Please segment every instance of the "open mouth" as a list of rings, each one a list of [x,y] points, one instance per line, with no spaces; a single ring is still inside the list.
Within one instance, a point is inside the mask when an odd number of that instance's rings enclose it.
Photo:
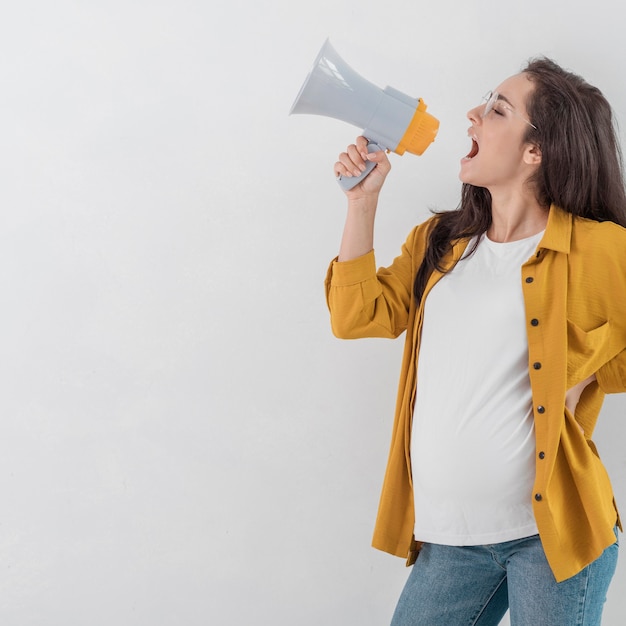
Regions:
[[[469,152],[465,158],[466,159],[471,159],[477,155],[479,151],[478,143],[472,138],[472,144],[470,152]]]

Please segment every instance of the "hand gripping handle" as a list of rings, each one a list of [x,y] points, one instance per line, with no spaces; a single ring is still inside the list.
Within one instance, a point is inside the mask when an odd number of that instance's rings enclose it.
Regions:
[[[344,191],[348,191],[354,187],[367,177],[371,171],[375,168],[377,164],[368,160],[366,163],[366,169],[358,176],[347,177],[345,176],[337,176],[337,182]],[[373,142],[369,142],[367,146],[368,152],[369,153],[386,149]]]

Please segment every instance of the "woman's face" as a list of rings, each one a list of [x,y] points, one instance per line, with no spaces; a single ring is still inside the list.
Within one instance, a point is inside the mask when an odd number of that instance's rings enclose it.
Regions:
[[[529,129],[530,120],[524,104],[534,89],[533,84],[524,73],[511,76],[497,87],[498,98],[490,111],[485,115],[486,102],[470,110],[467,115],[472,125],[468,131],[473,144],[470,153],[461,160],[460,178],[462,182],[487,188],[493,193],[499,189],[513,189],[519,185],[523,185],[538,165],[537,157],[538,151],[533,145],[524,142],[524,138]]]

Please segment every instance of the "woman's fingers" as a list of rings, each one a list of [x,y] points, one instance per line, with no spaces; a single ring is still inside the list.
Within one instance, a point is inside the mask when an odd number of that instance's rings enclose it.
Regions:
[[[366,169],[365,160],[362,155],[363,154],[355,144],[351,144],[345,151],[339,155],[339,160],[335,165],[335,174],[349,177],[354,176],[358,176]],[[367,150],[365,150],[365,154],[367,154]]]
[[[353,194],[358,193],[375,194],[379,192],[391,167],[386,151],[382,149],[372,152],[368,151],[368,141],[365,137],[361,136],[356,139],[354,144],[350,144],[339,156],[334,166],[334,172],[337,177],[355,177],[360,176],[368,169],[367,165],[373,163],[377,166],[362,180],[346,193]]]

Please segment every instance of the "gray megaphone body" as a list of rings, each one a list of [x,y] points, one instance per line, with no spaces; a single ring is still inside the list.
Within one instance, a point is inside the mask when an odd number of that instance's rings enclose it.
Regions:
[[[370,152],[383,149],[402,155],[406,151],[420,156],[432,142],[438,132],[439,121],[427,112],[423,99],[415,99],[389,86],[383,90],[363,78],[342,59],[327,39],[320,51],[291,109],[289,114],[312,114],[335,118],[363,129],[363,134],[368,140],[368,148]],[[351,189],[367,176],[377,164],[368,162],[365,170],[359,177],[338,177],[339,185],[346,190]]]

